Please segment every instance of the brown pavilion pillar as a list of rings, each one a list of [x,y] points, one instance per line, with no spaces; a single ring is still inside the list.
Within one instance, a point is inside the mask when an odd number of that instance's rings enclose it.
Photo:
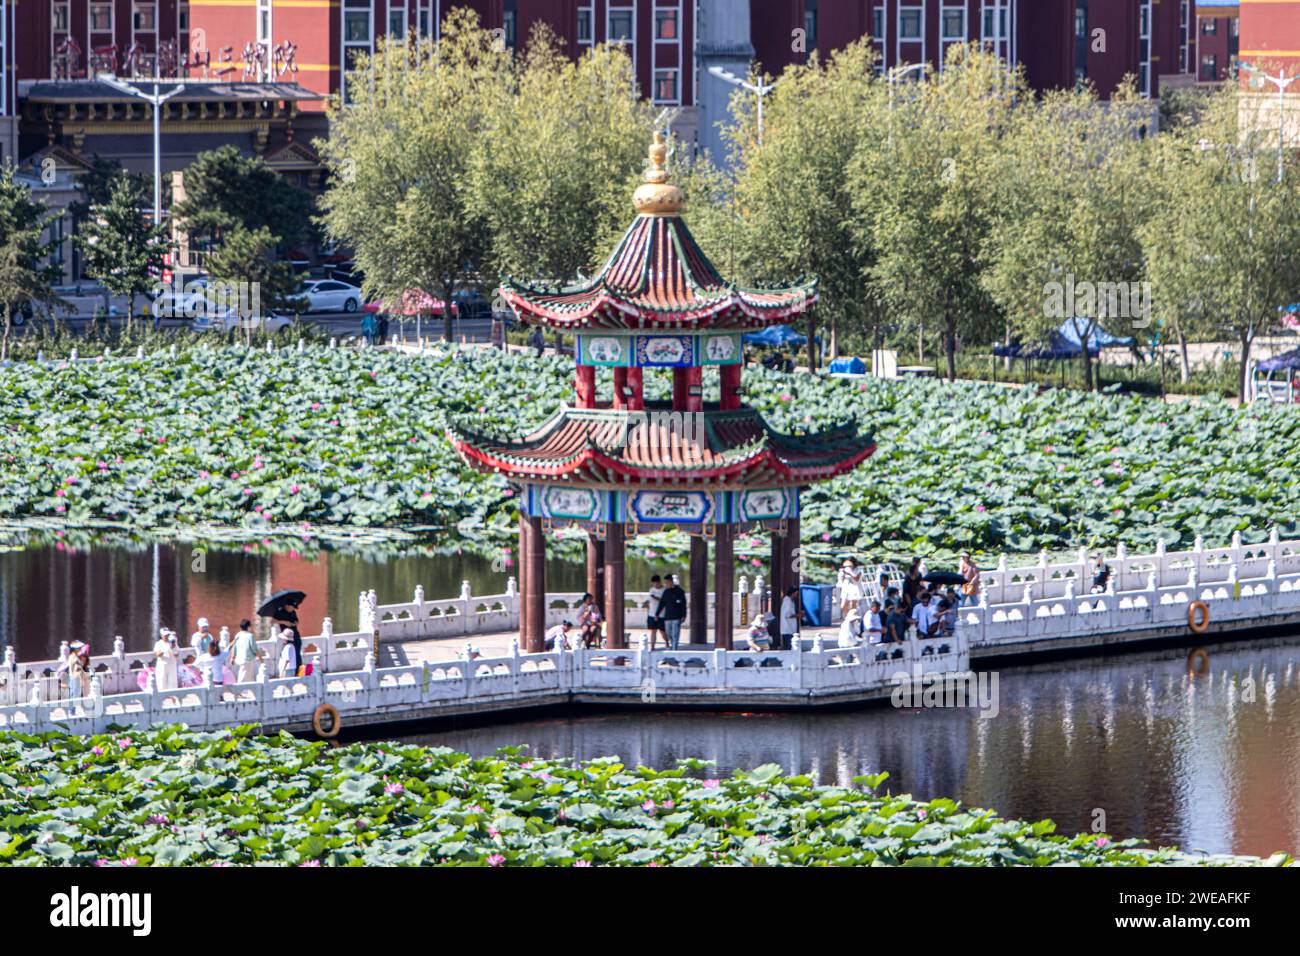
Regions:
[[[617,409],[628,409],[628,375],[629,369],[625,367],[614,367],[613,372],[613,391],[612,408]]]
[[[672,403],[672,411],[687,411],[689,387],[689,369],[684,367],[672,368],[673,380]]]
[[[800,522],[798,518],[787,519],[787,533],[784,539],[785,563],[783,574],[784,584],[783,591],[790,587],[800,588],[802,557],[800,549]],[[801,590],[797,590],[794,598],[796,609],[799,613],[799,620],[802,621]]]
[[[708,543],[702,534],[695,534],[690,536],[689,618],[689,639],[691,644],[706,644],[709,620],[708,611]]]
[[[623,648],[627,647],[624,628],[624,526],[621,522],[610,522],[607,527],[604,549],[604,575],[605,597],[604,604],[607,645],[612,648]]]
[[[778,530],[773,530],[771,538],[769,573],[769,610],[774,618],[769,624],[769,630],[774,642],[774,647],[779,646],[780,634],[779,614],[784,593],[785,540]]]
[[[589,531],[587,535],[586,568],[586,591],[592,594],[598,606],[604,607],[604,541],[597,537],[596,533]]]
[[[714,541],[715,554],[714,565],[715,608],[714,619],[715,648],[731,650],[734,628],[733,613],[734,572],[733,531],[731,524],[718,524]]]
[[[539,653],[544,650],[545,630],[545,544],[539,517],[530,517],[521,512],[520,523],[521,577],[520,647],[527,653]]]

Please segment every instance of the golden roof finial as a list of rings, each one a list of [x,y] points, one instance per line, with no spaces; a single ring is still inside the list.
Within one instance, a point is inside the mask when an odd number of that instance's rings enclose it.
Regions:
[[[644,177],[644,183],[634,191],[633,203],[638,213],[643,215],[676,216],[684,203],[684,193],[676,186],[668,184],[665,163],[668,150],[662,132],[655,131],[653,141],[648,150],[648,167]]]

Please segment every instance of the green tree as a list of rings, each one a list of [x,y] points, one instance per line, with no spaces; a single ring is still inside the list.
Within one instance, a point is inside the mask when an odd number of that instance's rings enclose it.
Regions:
[[[1247,395],[1251,350],[1257,337],[1279,327],[1279,308],[1300,299],[1300,164],[1293,150],[1282,152],[1282,179],[1278,180],[1276,135],[1257,96],[1228,84],[1210,98],[1196,120],[1164,135],[1160,162],[1168,185],[1141,236],[1157,309],[1184,343],[1189,335],[1230,335],[1239,347],[1238,386],[1243,397]]]
[[[352,74],[369,82],[349,81],[350,105],[332,104],[329,140],[321,148],[331,173],[330,186],[322,199],[324,224],[331,237],[350,245],[365,276],[366,293],[395,300],[409,289],[423,290],[444,302],[444,339],[452,339],[450,303],[458,283],[472,280],[477,267],[490,253],[490,230],[474,200],[474,170],[480,151],[507,146],[508,131],[498,131],[491,118],[500,116],[511,82],[511,57],[468,9],[455,7],[445,19],[439,44],[412,36],[382,41],[373,59],[360,57]]]
[[[49,304],[58,300],[52,288],[59,271],[49,260],[49,249],[41,237],[50,217],[45,205],[33,199],[27,187],[15,180],[15,167],[6,162],[0,169],[0,305],[3,309],[3,337],[0,343],[0,360],[7,359],[14,314],[32,303]]]
[[[514,70],[509,95],[492,99],[484,147],[472,153],[470,207],[489,229],[490,248],[482,266],[494,278],[508,274],[565,281],[600,264],[613,237],[624,230],[631,214],[629,181],[642,171],[655,113],[636,93],[631,60],[621,49],[604,45],[595,47],[575,61],[565,54],[549,29],[540,26],[531,34],[525,53]]]
[[[219,242],[224,233],[237,227],[253,232],[266,228],[281,244],[290,245],[311,240],[314,236],[313,217],[316,205],[311,194],[282,178],[259,157],[244,156],[234,145],[225,145],[198,155],[184,173],[184,198],[172,212],[191,235],[202,235]]]
[[[983,254],[996,210],[997,194],[989,184],[1000,171],[1002,142],[1012,124],[1012,110],[1027,95],[1020,71],[1009,72],[1002,60],[973,46],[950,46],[944,70],[896,91],[881,141],[859,150],[851,169],[852,194],[862,233],[858,243],[880,250],[870,274],[880,298],[896,316],[918,329],[918,343],[922,343],[925,328],[937,320],[942,329],[947,376],[955,380],[957,343],[986,339],[995,322],[996,308],[983,283]]]
[[[1093,388],[1093,355],[1089,344],[1098,330],[1128,337],[1150,325],[1149,313],[1143,314],[1142,289],[1143,262],[1138,230],[1150,211],[1151,197],[1144,192],[1143,164],[1150,156],[1150,139],[1144,135],[1150,107],[1135,94],[1130,82],[1116,91],[1108,105],[1099,102],[1092,88],[1048,92],[1039,102],[1018,108],[999,158],[1004,167],[989,180],[998,190],[995,215],[986,245],[985,288],[1009,318],[1010,328],[1027,342],[1044,340],[1068,319],[1081,342],[1085,387]]]
[[[297,280],[291,263],[274,259],[277,238],[266,226],[255,230],[236,227],[226,234],[220,246],[208,257],[207,266],[216,302],[237,303],[242,307],[246,300],[241,288],[241,283],[249,283],[256,293],[262,316],[272,308],[299,310],[302,305],[294,295]],[[251,340],[252,324],[244,326]]]
[[[121,173],[114,178],[108,188],[106,200],[91,207],[89,215],[74,240],[84,259],[84,272],[102,283],[111,294],[128,296],[127,332],[130,333],[137,295],[150,290],[161,273],[169,244],[168,227],[152,225],[142,210],[150,205],[147,189],[140,179]]]
[[[742,279],[757,285],[778,285],[809,274],[818,276],[820,297],[817,309],[806,317],[810,368],[816,369],[815,337],[818,313],[829,323],[833,354],[841,332],[875,328],[879,336],[881,316],[868,275],[876,260],[876,247],[860,228],[853,197],[854,182],[846,172],[864,143],[876,142],[886,102],[884,84],[873,80],[876,55],[867,38],[839,50],[824,60],[815,52],[806,64],[788,67],[765,102],[761,143],[754,94],[739,89],[731,99],[735,122],[725,131],[735,171],[734,199],[730,204],[736,227],[735,256]]]

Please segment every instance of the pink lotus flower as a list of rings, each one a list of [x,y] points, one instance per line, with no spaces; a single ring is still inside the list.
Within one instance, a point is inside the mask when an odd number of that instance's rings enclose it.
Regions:
[[[230,476],[232,480],[238,479],[240,473],[237,471],[233,471]]]
[[[146,822],[155,825],[168,825],[170,822],[168,817],[162,814],[153,814],[148,817]]]
[[[126,737],[117,739],[117,742],[119,748],[124,750],[129,748],[133,743],[133,739]]]
[[[58,488],[55,492],[56,497],[66,497],[66,489],[62,488]]]
[[[298,864],[299,867],[320,867],[321,865],[320,860],[308,860]]]
[[[1044,451],[1049,454],[1054,453],[1054,446],[1050,444],[1045,446]]]
[[[710,778],[702,781],[703,788],[708,789],[717,789],[721,783],[718,779]]]
[[[74,476],[69,476],[64,479],[64,483],[69,486],[74,485],[78,483],[78,479]]]
[[[318,402],[312,402],[310,407],[312,411],[317,411],[323,406]]]
[[[200,470],[198,475],[201,479],[205,479],[209,477],[210,473],[206,470]]]
[[[1099,477],[1094,479],[1092,483],[1095,486],[1099,486],[1103,484],[1103,479]]]
[[[642,809],[648,812],[653,812],[655,809],[655,804],[653,800],[648,800],[642,803],[641,808]]]
[[[831,536],[829,532],[823,532],[820,539],[824,542],[828,542],[831,540]]]
[[[925,820],[928,815],[926,809],[919,809],[917,812],[918,818],[921,820]]]
[[[975,505],[975,510],[978,512],[982,512],[986,511],[986,507],[982,504]]]
[[[780,401],[785,402],[789,402],[792,400],[792,396],[788,393],[782,393],[779,398]]]
[[[66,506],[62,504],[57,504],[55,508],[56,513],[66,513]]]
[[[1099,836],[1094,842],[1098,848],[1103,848],[1109,845],[1110,841],[1107,837]]]
[[[493,867],[498,867],[505,862],[505,856],[495,853],[486,858],[489,865]]]
[[[133,867],[138,865],[138,859],[134,857],[128,857],[122,860],[121,860],[119,865],[125,867]]]
[[[398,796],[404,793],[404,788],[402,784],[395,782],[385,785],[384,791],[386,795],[394,796]]]
[[[661,803],[661,807],[665,809],[672,809],[675,805],[674,801],[670,800],[666,800]]]
[[[300,485],[294,484],[290,486],[289,491],[291,495],[297,495],[300,490]]]
[[[590,867],[591,865],[590,861],[580,859],[573,862],[572,866],[577,867]]]
[[[477,804],[471,804],[465,808],[467,812],[474,813],[480,813],[484,812],[483,807]]]
[[[493,826],[489,825],[486,829],[486,831],[489,837],[495,838],[499,836],[499,830]]]

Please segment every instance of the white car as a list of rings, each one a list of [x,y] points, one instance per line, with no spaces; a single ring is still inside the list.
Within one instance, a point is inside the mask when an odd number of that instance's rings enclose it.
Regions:
[[[191,322],[191,329],[197,332],[213,332],[228,333],[237,330],[241,332],[264,332],[271,335],[278,334],[292,325],[292,320],[274,312],[258,315],[241,316],[237,310],[230,310],[225,313],[213,316],[201,315]]]
[[[305,281],[295,293],[296,297],[305,300],[307,304],[306,312],[357,312],[363,301],[361,289],[334,279]]]

